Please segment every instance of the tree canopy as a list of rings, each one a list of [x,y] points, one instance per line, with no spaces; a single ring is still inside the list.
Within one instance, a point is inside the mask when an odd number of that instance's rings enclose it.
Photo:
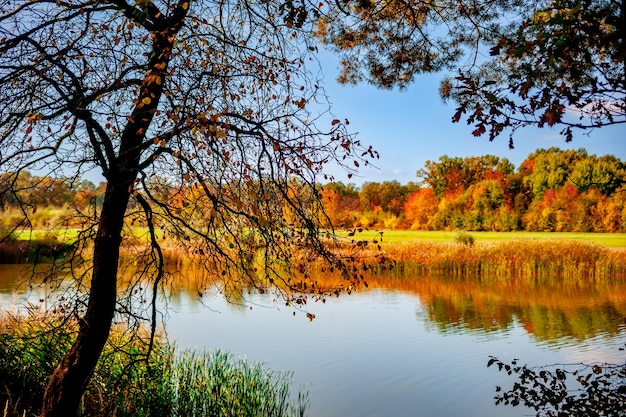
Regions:
[[[513,134],[520,128],[529,126],[544,127],[560,126],[566,141],[572,140],[575,130],[586,130],[611,125],[626,123],[626,5],[620,0],[544,0],[532,2],[487,0],[424,2],[419,0],[398,1],[386,0],[377,2],[344,0],[333,13],[322,18],[318,27],[318,35],[343,57],[340,82],[352,83],[364,80],[385,88],[406,87],[419,73],[440,71],[445,74],[440,90],[443,98],[453,100],[458,105],[451,121],[458,122],[464,119],[472,126],[474,136],[488,135],[491,140],[505,132],[509,132],[509,144],[513,147]]]

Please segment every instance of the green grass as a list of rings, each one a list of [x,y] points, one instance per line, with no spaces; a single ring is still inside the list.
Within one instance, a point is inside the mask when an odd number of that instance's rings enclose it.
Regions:
[[[307,393],[299,392],[295,399],[290,389],[291,374],[269,370],[265,366],[237,359],[225,352],[179,351],[157,338],[151,356],[146,359],[146,334],[128,332],[124,326],[114,327],[83,398],[81,415],[85,417],[144,417],[159,416],[184,417],[302,417],[309,405]],[[27,315],[0,314],[0,413],[1,417],[33,417],[37,415],[49,376],[76,336],[77,322],[55,315],[43,315],[32,309]]]
[[[569,240],[591,242],[602,244],[608,247],[626,247],[626,234],[618,233],[571,233],[549,232],[529,232],[520,231],[516,232],[467,232],[473,236],[476,243],[483,242],[498,242],[517,239],[534,240]],[[385,230],[383,233],[383,243],[409,243],[415,241],[448,242],[454,242],[459,232],[457,231],[419,231],[397,230]],[[371,230],[358,233],[352,238],[360,240],[378,238],[377,232]],[[342,232],[339,232],[340,235],[346,235]]]

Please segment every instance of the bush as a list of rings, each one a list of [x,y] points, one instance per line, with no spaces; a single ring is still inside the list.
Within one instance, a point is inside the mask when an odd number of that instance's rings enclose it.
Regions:
[[[473,246],[475,242],[474,238],[471,234],[464,231],[461,231],[456,234],[455,238],[455,242],[461,244],[469,246]]]
[[[532,368],[525,365],[518,365],[518,360],[513,360],[511,364],[505,363],[493,357],[488,361],[488,366],[496,365],[500,371],[518,375],[518,380],[509,391],[502,392],[501,387],[496,387],[496,405],[502,404],[515,406],[522,405],[535,410],[537,417],[583,416],[590,417],[610,416],[615,417],[626,415],[624,407],[626,403],[626,364],[592,364],[572,365],[570,370],[566,365],[557,365]]]

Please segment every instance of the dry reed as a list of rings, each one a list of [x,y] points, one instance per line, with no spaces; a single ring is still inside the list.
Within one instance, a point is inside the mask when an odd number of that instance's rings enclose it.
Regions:
[[[575,241],[529,240],[512,240],[498,243],[478,243],[471,245],[436,242],[417,242],[386,245],[381,254],[394,261],[396,269],[404,272],[425,275],[444,275],[454,277],[463,277],[543,280],[559,278],[571,282],[603,282],[626,278],[626,248],[609,248],[598,244]]]

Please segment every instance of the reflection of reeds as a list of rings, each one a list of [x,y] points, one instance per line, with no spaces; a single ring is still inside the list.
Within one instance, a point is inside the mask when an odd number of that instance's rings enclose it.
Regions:
[[[337,268],[329,267],[320,260],[306,262],[309,273],[295,273],[285,278],[288,282],[276,279],[270,283],[286,294],[293,292],[329,294],[357,289],[377,275],[392,272],[403,279],[409,276],[438,276],[467,280],[479,279],[483,282],[516,282],[528,284],[590,284],[626,281],[626,248],[610,248],[603,245],[578,241],[548,240],[509,240],[501,242],[479,242],[471,245],[448,242],[433,242],[415,241],[411,243],[386,244],[380,250],[377,245],[360,245],[356,251],[354,243],[340,246],[337,253],[347,262],[342,275]],[[164,250],[168,260],[173,260],[172,269],[177,271],[172,281],[173,287],[200,290],[212,286],[222,286],[229,297],[255,290],[262,292],[270,286],[269,280],[263,276],[263,265],[256,264],[256,276],[231,276],[225,278],[219,271],[193,267],[203,262],[197,254],[190,255],[182,250]]]

